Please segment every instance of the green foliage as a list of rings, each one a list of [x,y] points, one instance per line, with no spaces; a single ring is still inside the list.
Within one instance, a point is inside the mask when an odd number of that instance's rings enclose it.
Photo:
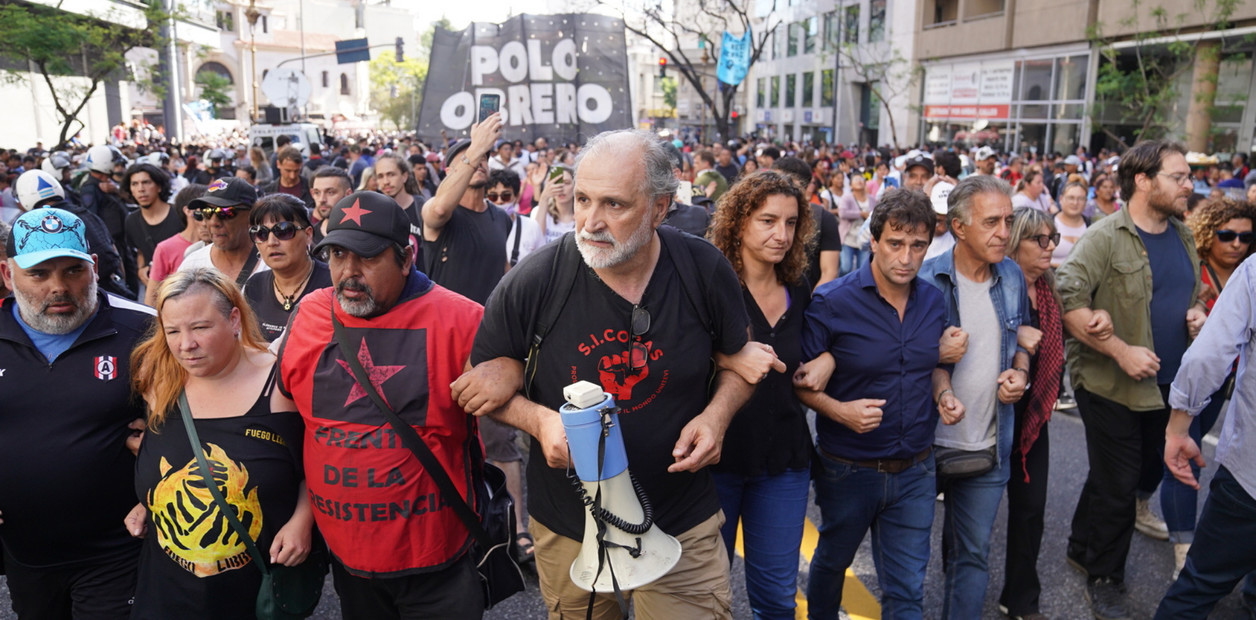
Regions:
[[[674,77],[669,76],[660,79],[660,87],[663,93],[664,104],[668,109],[675,110],[677,103],[677,90],[678,86],[677,81]]]
[[[1223,30],[1231,26],[1230,18],[1241,0],[1194,0],[1191,12],[1172,16],[1164,6],[1147,6],[1144,0],[1132,0],[1127,15],[1120,23],[1121,30],[1138,32],[1132,36],[1132,45],[1118,50],[1114,45],[1119,39],[1104,35],[1102,23],[1088,29],[1088,37],[1101,55],[1095,85],[1095,102],[1090,113],[1093,125],[1123,146],[1128,146],[1125,139],[1114,131],[1114,125],[1133,126],[1134,140],[1162,138],[1167,135],[1185,111],[1177,109],[1182,94],[1177,85],[1180,77],[1192,70],[1198,53],[1216,53],[1216,47],[1198,45],[1198,40],[1182,38],[1188,18],[1197,15],[1204,16],[1203,31]],[[1137,28],[1144,19],[1150,19],[1153,28]]]
[[[26,68],[32,68],[29,78],[43,81],[51,92],[53,103],[62,124],[58,145],[65,144],[74,124],[84,125],[77,119],[103,80],[121,78],[127,69],[126,53],[138,47],[162,48],[163,42],[157,33],[160,26],[171,18],[158,1],[143,5],[145,27],[134,28],[123,25],[120,13],[102,11],[90,17],[41,5],[7,0],[0,0],[0,56],[19,66],[20,70],[8,72],[10,78],[27,79]],[[164,89],[155,84],[148,84],[146,89],[164,97]],[[73,85],[57,78],[77,75],[79,84]]]
[[[394,54],[381,54],[370,61],[369,68],[370,93],[371,107],[380,113],[382,118],[392,123],[396,130],[414,128],[418,108],[421,103],[421,90],[428,72],[428,58],[426,54],[421,57],[407,57],[403,63],[397,63]]]
[[[233,86],[229,79],[212,71],[202,71],[195,77],[195,82],[200,88],[200,97],[211,105],[213,116],[218,119],[218,111],[220,107],[229,106],[231,102],[231,97],[229,93]]]

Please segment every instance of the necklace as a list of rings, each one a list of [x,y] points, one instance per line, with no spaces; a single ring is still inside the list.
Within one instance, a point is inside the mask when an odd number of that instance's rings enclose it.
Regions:
[[[273,278],[273,286],[275,291],[282,299],[282,305],[285,312],[290,312],[296,301],[297,297],[304,288],[312,276],[313,268],[313,261],[311,261],[307,273],[299,286],[294,289],[292,295],[285,294],[279,287],[277,277]]]

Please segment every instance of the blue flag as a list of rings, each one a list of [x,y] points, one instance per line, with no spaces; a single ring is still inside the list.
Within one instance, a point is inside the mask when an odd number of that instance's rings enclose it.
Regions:
[[[740,84],[747,75],[750,63],[752,43],[752,33],[748,30],[740,37],[735,37],[725,30],[723,35],[717,73],[718,81],[734,86]]]

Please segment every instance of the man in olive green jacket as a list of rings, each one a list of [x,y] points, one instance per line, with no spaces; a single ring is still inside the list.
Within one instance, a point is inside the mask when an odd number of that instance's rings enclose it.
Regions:
[[[1192,235],[1180,219],[1193,186],[1182,146],[1160,140],[1138,143],[1123,156],[1117,169],[1127,208],[1093,225],[1076,245],[1057,275],[1063,306],[1065,327],[1071,337],[1066,351],[1087,438],[1090,469],[1075,512],[1068,550],[1068,562],[1088,575],[1087,595],[1096,618],[1113,619],[1129,617],[1123,584],[1125,564],[1135,523],[1135,495],[1145,464],[1162,459],[1168,415],[1167,392],[1185,350],[1207,316],[1199,302],[1200,266]],[[1115,332],[1106,339],[1087,332],[1097,310],[1106,310],[1111,316]]]

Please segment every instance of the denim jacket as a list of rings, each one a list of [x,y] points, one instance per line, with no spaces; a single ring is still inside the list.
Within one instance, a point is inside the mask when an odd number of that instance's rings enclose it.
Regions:
[[[1017,331],[1022,324],[1031,325],[1031,309],[1024,277],[1017,263],[1010,258],[1005,257],[1002,262],[991,266],[994,280],[990,290],[993,304],[999,319],[999,327],[1002,331],[1000,357],[1002,370],[1011,369],[1016,352],[1026,352],[1017,342]],[[958,294],[953,250],[925,261],[918,276],[939,288],[947,301],[947,326],[965,327],[960,324]],[[996,437],[1000,464],[1009,458],[1013,443],[1014,421],[1014,405],[999,402],[997,413],[997,430]],[[985,328],[983,326],[968,326],[968,330]]]

